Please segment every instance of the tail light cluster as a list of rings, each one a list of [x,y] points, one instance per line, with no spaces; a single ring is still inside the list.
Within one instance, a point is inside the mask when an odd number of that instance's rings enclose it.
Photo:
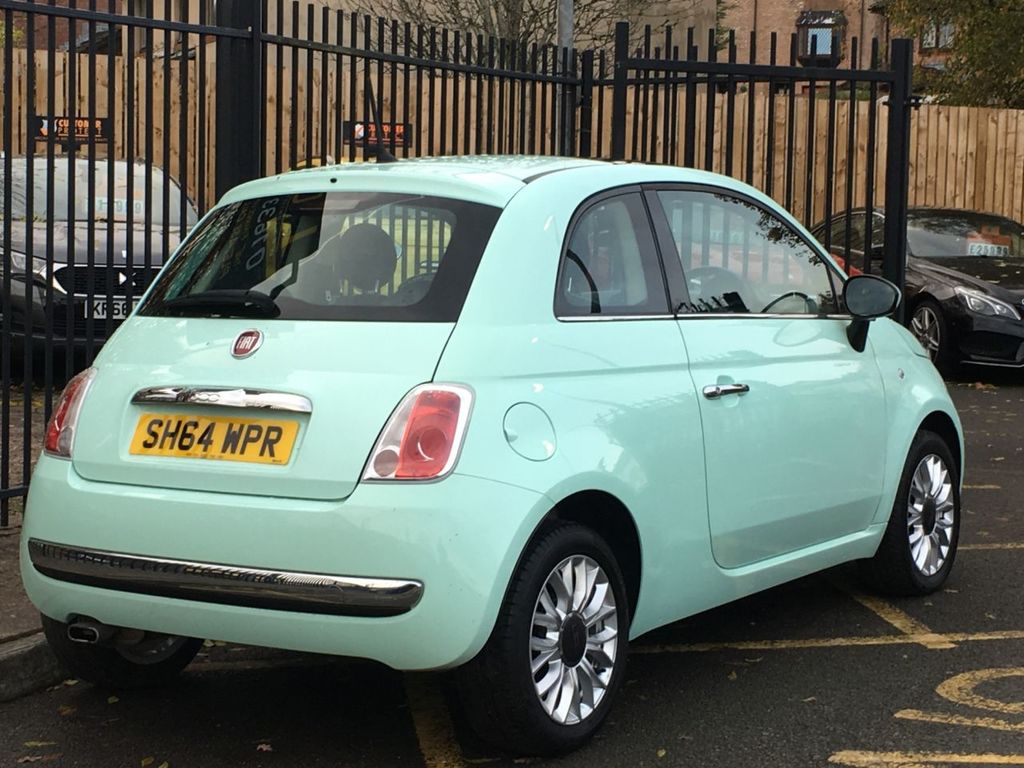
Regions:
[[[402,401],[387,423],[370,457],[363,475],[363,480],[423,480],[440,478],[451,472],[458,457],[472,405],[472,391],[466,387],[455,385],[427,384],[413,389]]]
[[[70,459],[73,446],[76,428],[82,404],[89,387],[96,373],[95,368],[89,368],[72,378],[67,384],[52,415],[47,428],[44,441],[44,450],[47,454]]]

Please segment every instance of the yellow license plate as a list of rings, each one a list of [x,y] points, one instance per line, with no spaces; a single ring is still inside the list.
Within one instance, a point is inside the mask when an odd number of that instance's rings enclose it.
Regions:
[[[194,415],[144,413],[139,418],[129,451],[132,455],[141,455],[235,461],[272,464],[286,464],[294,446],[299,424],[295,421],[200,416]]]

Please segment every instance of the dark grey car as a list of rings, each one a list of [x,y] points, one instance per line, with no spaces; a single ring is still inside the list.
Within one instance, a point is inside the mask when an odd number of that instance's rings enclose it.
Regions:
[[[195,210],[176,182],[156,167],[122,161],[55,158],[52,165],[37,155],[30,166],[23,156],[0,161],[0,255],[8,254],[0,263],[0,280],[9,268],[9,292],[0,283],[0,313],[9,313],[12,334],[20,338],[27,333],[39,339],[48,337],[56,344],[86,345],[89,340],[100,344],[121,323],[155,277],[160,268],[198,217]],[[9,198],[5,191],[9,179]]]

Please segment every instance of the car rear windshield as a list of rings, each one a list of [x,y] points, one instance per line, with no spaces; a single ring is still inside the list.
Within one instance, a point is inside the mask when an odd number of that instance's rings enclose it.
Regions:
[[[1024,259],[1024,227],[1008,218],[991,215],[943,211],[912,211],[908,218],[908,242],[912,255],[922,258],[980,257]]]
[[[146,315],[206,317],[252,315],[281,319],[452,322],[457,319],[481,257],[501,210],[495,207],[441,197],[395,194],[339,192],[267,197],[238,202],[216,209],[199,225],[161,275],[140,313]]]

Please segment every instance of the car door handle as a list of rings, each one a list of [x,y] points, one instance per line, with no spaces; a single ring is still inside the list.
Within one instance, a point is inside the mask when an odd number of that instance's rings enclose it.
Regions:
[[[717,399],[725,395],[742,394],[749,392],[750,388],[745,384],[733,384],[729,385],[715,385],[703,387],[702,394],[708,399]]]

